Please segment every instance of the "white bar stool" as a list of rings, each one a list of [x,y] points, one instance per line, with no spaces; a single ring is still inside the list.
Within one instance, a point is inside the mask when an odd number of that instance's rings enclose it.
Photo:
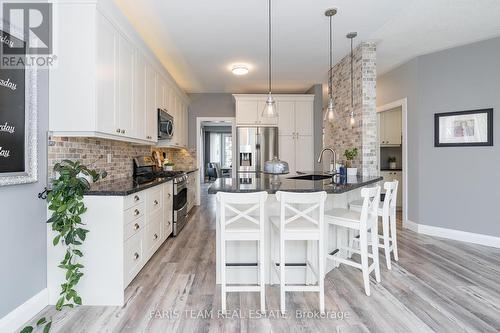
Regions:
[[[243,193],[232,193],[218,192],[216,198],[219,205],[220,217],[220,245],[221,271],[220,275],[221,287],[221,303],[222,311],[226,312],[226,296],[227,292],[260,292],[260,305],[261,311],[265,311],[265,290],[264,229],[264,205],[268,195],[267,192]],[[227,285],[226,276],[226,241],[258,241],[258,263],[259,275],[257,285]]]
[[[380,248],[384,248],[385,253],[387,268],[391,270],[391,252],[393,252],[395,261],[398,261],[397,237],[396,220],[396,206],[397,200],[398,180],[384,183],[385,195],[384,201],[379,203],[378,216],[382,216],[382,235],[378,235],[378,237],[383,239],[383,244],[379,244],[377,239],[377,243]],[[363,200],[358,200],[350,203],[349,206],[351,210],[360,212],[362,208]]]
[[[377,246],[372,246],[372,252],[368,253],[368,231],[371,231],[372,245],[378,240],[377,236],[378,232],[378,218],[377,211],[380,199],[380,186],[370,188],[362,188],[361,193],[363,200],[361,212],[357,212],[343,208],[336,208],[325,212],[325,223],[358,231],[360,235],[360,245],[359,250],[346,246],[337,246],[339,250],[346,250],[349,252],[359,253],[361,257],[361,264],[349,259],[339,258],[340,251],[332,255],[328,253],[327,258],[332,260],[336,263],[342,263],[362,270],[366,296],[370,296],[369,274],[373,271],[375,271],[376,282],[380,282],[380,272]],[[372,258],[373,262],[370,266],[367,258]]]
[[[325,271],[324,222],[324,205],[327,195],[324,191],[312,193],[299,193],[278,191],[275,196],[280,203],[280,217],[276,216],[270,217],[271,222],[271,276],[275,272],[279,279],[280,283],[280,308],[282,313],[285,313],[285,291],[310,291],[319,293],[319,298],[320,312],[324,314],[324,279]],[[307,254],[306,269],[314,275],[318,281],[317,285],[286,285],[286,241],[291,240],[318,241],[318,247],[317,258],[318,263],[315,267],[312,263],[314,254],[310,253]],[[279,234],[279,260],[276,262],[274,248],[275,244],[274,235],[275,232]]]

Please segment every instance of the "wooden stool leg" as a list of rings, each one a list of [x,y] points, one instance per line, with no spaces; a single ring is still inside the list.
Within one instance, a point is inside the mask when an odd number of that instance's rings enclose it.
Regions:
[[[223,312],[227,311],[226,310],[226,256],[226,243],[225,239],[222,239],[221,242],[221,272],[221,307]]]
[[[282,234],[281,236],[280,234],[280,308],[283,315],[285,314],[285,241]]]
[[[398,256],[397,237],[396,217],[396,213],[394,208],[392,212],[391,210],[390,222],[391,234],[392,244],[395,262],[399,260]]]
[[[370,296],[369,274],[368,269],[369,265],[368,264],[368,250],[367,231],[365,230],[361,230],[360,233],[360,244],[361,262],[363,278],[366,296]]]
[[[264,260],[265,262],[264,255],[264,241],[262,238],[258,241],[259,245],[259,262],[260,284],[260,303],[261,311],[265,312],[265,285],[266,287],[265,280],[265,265]]]
[[[372,253],[374,266],[376,281],[379,282],[381,281],[380,273],[379,256],[379,248],[378,243],[379,245],[378,230],[378,217],[377,219],[374,223],[371,229],[372,247]]]
[[[391,270],[391,258],[390,251],[391,253],[390,246],[390,241],[389,237],[390,231],[389,222],[389,218],[388,214],[384,213],[383,214],[382,219],[383,233],[384,251],[385,249],[386,264],[388,269]]]

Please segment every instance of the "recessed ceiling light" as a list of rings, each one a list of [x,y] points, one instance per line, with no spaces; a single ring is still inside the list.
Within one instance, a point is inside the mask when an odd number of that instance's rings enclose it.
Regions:
[[[239,75],[237,76],[244,75],[248,74],[249,70],[247,66],[248,65],[244,65],[240,64],[238,65],[234,65],[231,70],[234,75]]]

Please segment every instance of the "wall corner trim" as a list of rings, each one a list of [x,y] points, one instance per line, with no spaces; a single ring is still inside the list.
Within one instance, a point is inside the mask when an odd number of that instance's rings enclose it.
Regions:
[[[421,234],[438,237],[460,241],[481,245],[493,247],[500,248],[500,237],[498,237],[482,234],[474,233],[458,230],[439,227],[426,225],[407,220],[403,223],[403,227],[405,228]]]
[[[24,324],[31,319],[48,305],[48,290],[49,289],[45,288],[22,304],[0,319],[0,332],[7,332],[5,333],[15,332]]]

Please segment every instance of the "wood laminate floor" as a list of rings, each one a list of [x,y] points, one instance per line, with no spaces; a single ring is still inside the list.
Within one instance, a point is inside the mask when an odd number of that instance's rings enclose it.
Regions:
[[[228,298],[228,309],[239,309],[225,318],[219,316],[220,294],[215,282],[215,197],[206,195],[207,184],[203,184],[201,207],[195,207],[188,224],[178,237],[168,239],[125,291],[127,303],[122,307],[94,307],[86,306],[58,312],[51,306],[44,309],[33,321],[42,315],[53,316],[53,332],[288,332],[500,332],[500,249],[486,247],[421,235],[405,229],[399,229],[399,263],[394,263],[391,271],[387,270],[382,250],[380,259],[382,282],[376,285],[372,276],[372,297],[364,295],[361,271],[344,265],[326,275],[326,306],[329,318],[304,318],[305,315],[316,316],[318,305],[317,295],[312,293],[287,293],[286,303],[289,311],[286,318],[279,316],[279,287],[267,287],[268,318],[260,317],[258,293],[231,293]]]

